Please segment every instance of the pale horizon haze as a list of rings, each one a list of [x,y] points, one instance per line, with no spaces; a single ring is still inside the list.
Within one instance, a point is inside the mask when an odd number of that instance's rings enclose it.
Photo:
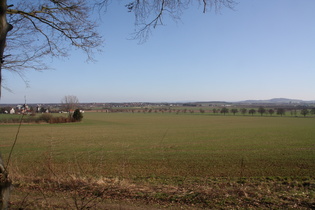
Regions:
[[[235,11],[224,7],[218,14],[214,11],[202,12],[203,8],[196,3],[192,4],[188,9],[183,11],[180,21],[175,22],[166,15],[163,19],[165,25],[157,27],[145,43],[139,45],[138,40],[129,40],[134,30],[134,17],[132,13],[128,13],[122,1],[113,1],[101,18],[98,30],[105,40],[102,53],[95,53],[95,62],[86,62],[86,55],[78,50],[70,50],[70,57],[62,59],[45,58],[45,62],[52,69],[43,72],[29,71],[24,73],[24,80],[28,81],[29,86],[15,73],[4,71],[3,74],[5,87],[10,88],[12,92],[3,89],[0,104],[15,103],[24,103],[25,98],[28,103],[59,103],[65,95],[76,95],[81,103],[96,102],[167,102],[190,101],[226,101],[259,100],[275,98],[285,98],[305,100],[315,100],[315,0],[281,0],[275,1],[241,0],[235,7]]]

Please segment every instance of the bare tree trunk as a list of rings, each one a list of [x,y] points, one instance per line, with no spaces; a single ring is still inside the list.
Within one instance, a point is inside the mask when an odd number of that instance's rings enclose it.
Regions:
[[[12,181],[8,178],[8,174],[5,169],[3,163],[1,155],[0,157],[0,210],[7,209],[8,209],[8,205],[10,193]]]
[[[7,1],[5,0],[0,0],[0,98],[1,96],[1,92],[2,76],[2,72],[3,56],[6,43],[6,38],[8,30],[9,31],[13,28],[11,24],[7,23],[6,15],[7,5]],[[9,196],[10,194],[11,182],[8,178],[8,175],[3,164],[2,158],[0,155],[0,209],[7,209],[8,207]]]
[[[5,0],[0,0],[0,98],[1,96],[2,75],[2,68],[4,52],[5,47],[6,43],[7,32],[11,30],[12,30],[13,26],[11,24],[7,23],[6,15],[7,7],[7,1]]]

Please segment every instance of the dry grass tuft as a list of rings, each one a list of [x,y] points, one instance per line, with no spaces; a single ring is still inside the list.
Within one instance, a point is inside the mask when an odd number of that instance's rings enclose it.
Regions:
[[[16,184],[14,196],[11,205],[12,208],[21,208],[21,205],[24,209],[41,208],[88,209],[106,209],[105,207],[114,203],[125,203],[129,209],[148,208],[152,208],[157,205],[161,207],[172,207],[172,209],[183,208],[204,208],[210,209],[217,208],[243,208],[280,209],[287,208],[310,209],[315,208],[315,180],[312,178],[295,178],[279,177],[235,179],[219,178],[215,178],[203,180],[187,180],[178,184],[172,180],[167,183],[162,184],[158,180],[154,183],[148,178],[126,179],[99,177],[100,178],[80,177],[72,175],[62,179],[53,178],[45,179],[38,177],[25,177]]]

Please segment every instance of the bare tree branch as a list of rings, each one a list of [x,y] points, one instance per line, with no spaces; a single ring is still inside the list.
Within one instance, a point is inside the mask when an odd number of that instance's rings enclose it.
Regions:
[[[194,3],[189,0],[178,1],[172,0],[154,0],[152,4],[145,1],[137,0],[133,2],[133,8],[129,6],[129,10],[135,13],[136,28],[135,38],[145,42],[152,28],[156,28],[157,25],[163,25],[163,17],[167,15],[174,20],[178,20],[186,9]],[[205,13],[213,8],[214,8],[215,12],[221,11],[222,7],[226,7],[230,9],[234,8],[235,2],[234,0],[198,0],[199,4],[203,5],[203,12]],[[146,21],[151,20],[153,21]]]
[[[146,41],[150,35],[152,30],[153,29],[160,25],[163,25],[163,18],[167,15],[171,17],[171,19],[176,20],[180,19],[183,11],[196,2],[203,7],[203,14],[213,9],[217,12],[221,10],[223,7],[233,9],[236,4],[235,0],[200,0],[196,1],[186,0],[133,0],[125,5],[128,11],[129,12],[133,12],[135,17],[135,24],[136,28],[132,38],[138,39],[141,44]],[[97,4],[106,7],[108,4],[108,0],[99,0]]]
[[[48,68],[43,61],[44,57],[63,57],[68,56],[68,51],[72,47],[83,50],[86,54],[88,60],[93,60],[93,54],[95,50],[99,50],[102,43],[102,38],[96,31],[97,26],[96,22],[92,20],[91,15],[93,8],[93,3],[85,0],[40,0],[24,1],[20,0],[17,5],[6,9],[8,22],[14,25],[14,29],[7,36],[5,53],[6,57],[2,65],[3,69],[16,72],[23,71],[28,69],[39,70],[43,70]]]
[[[1,98],[1,93],[2,75],[2,63],[3,63],[5,44],[6,46],[7,33],[13,28],[12,25],[7,22],[6,13],[7,7],[8,9],[6,0],[1,0],[0,3],[0,96]]]
[[[0,63],[0,83],[1,81],[1,68],[11,71],[24,71],[28,69],[39,70],[43,70],[49,68],[43,63],[43,58],[48,56],[53,57],[63,57],[68,56],[69,48],[73,47],[84,51],[87,55],[87,59],[92,60],[94,51],[98,50],[102,43],[102,38],[96,31],[97,23],[91,19],[92,12],[96,9],[106,11],[111,1],[109,0],[34,0],[30,1],[18,0],[16,5],[6,6],[6,0],[0,0],[0,16],[9,21],[0,21],[0,55],[2,63]],[[195,1],[187,0],[131,0],[125,5],[128,12],[132,12],[135,17],[135,31],[133,38],[138,39],[140,43],[145,42],[151,34],[152,30],[158,26],[163,25],[163,19],[169,17],[174,20],[179,20],[184,10],[191,6],[196,2],[203,8],[202,12],[206,12],[213,9],[217,12],[224,8],[233,9],[236,3],[235,0],[199,0]],[[7,36],[7,32],[12,28],[10,24],[15,26]],[[4,47],[6,48],[5,55],[3,53]]]

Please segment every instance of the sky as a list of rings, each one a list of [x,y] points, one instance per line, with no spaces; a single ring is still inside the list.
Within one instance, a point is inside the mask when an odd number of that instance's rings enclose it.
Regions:
[[[180,21],[176,22],[165,16],[164,21],[164,26],[157,27],[145,43],[139,45],[138,40],[130,40],[134,28],[134,18],[132,14],[127,12],[122,1],[112,2],[107,11],[102,17],[98,30],[104,38],[103,52],[95,54],[95,62],[86,62],[86,56],[83,52],[71,49],[69,58],[57,59],[47,58],[46,64],[53,69],[41,72],[31,71],[26,72],[24,80],[28,81],[28,85],[16,74],[9,72],[3,72],[7,87],[13,91],[11,92],[3,89],[0,104],[13,103],[24,103],[25,99],[29,103],[59,103],[65,95],[76,95],[81,103],[97,102],[101,103],[118,102],[175,102],[198,101],[234,101],[279,98],[285,98],[307,100],[315,100],[315,0],[263,0],[240,0],[233,11],[225,7],[219,12],[210,11],[206,14],[202,13],[202,8],[195,4],[184,10]]]

